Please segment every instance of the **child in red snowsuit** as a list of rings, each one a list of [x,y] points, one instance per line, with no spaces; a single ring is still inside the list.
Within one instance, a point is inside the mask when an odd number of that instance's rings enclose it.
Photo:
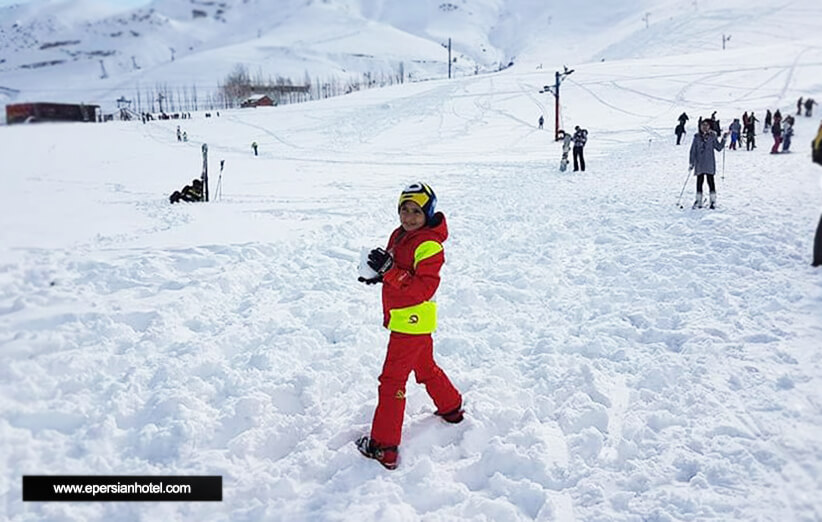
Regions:
[[[382,296],[384,319],[383,325],[391,331],[384,365],[379,379],[378,404],[373,418],[371,434],[358,440],[356,445],[364,456],[378,460],[387,469],[396,469],[406,399],[405,386],[411,371],[415,372],[416,381],[423,385],[437,408],[436,414],[452,424],[463,421],[462,397],[434,360],[432,333],[436,327],[436,305],[432,300],[440,282],[439,270],[444,262],[443,243],[448,235],[444,214],[435,211],[436,197],[432,189],[424,183],[414,183],[401,192],[398,206],[401,224],[391,235],[386,249],[375,249],[370,252],[368,265],[379,274],[371,279],[359,279],[368,284],[383,283]]]

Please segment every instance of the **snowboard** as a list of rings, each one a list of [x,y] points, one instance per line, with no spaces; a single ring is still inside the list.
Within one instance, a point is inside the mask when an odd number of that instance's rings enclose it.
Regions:
[[[569,134],[564,134],[563,138],[562,155],[560,163],[560,171],[565,172],[569,163],[568,156],[571,148],[571,144],[572,138]]]

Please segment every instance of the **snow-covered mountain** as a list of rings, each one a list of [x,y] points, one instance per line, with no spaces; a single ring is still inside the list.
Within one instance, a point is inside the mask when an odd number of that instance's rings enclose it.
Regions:
[[[92,0],[36,0],[22,5],[0,8],[0,104],[27,101],[52,101],[96,103],[111,111],[120,97],[135,98],[135,92],[146,86],[162,85],[197,89],[201,93],[216,92],[217,86],[239,63],[261,78],[286,78],[299,85],[326,78],[362,78],[364,74],[400,75],[411,80],[447,77],[447,52],[443,45],[452,38],[453,74],[459,76],[494,71],[513,63],[530,67],[686,53],[719,48],[723,32],[733,33],[732,46],[771,44],[801,38],[813,29],[813,2],[792,2],[777,8],[749,6],[747,2],[734,0],[717,7],[665,0],[603,0],[594,4],[533,0],[419,0],[183,0],[157,0],[143,8],[116,12]],[[777,17],[790,20],[790,30],[775,29],[773,23]]]

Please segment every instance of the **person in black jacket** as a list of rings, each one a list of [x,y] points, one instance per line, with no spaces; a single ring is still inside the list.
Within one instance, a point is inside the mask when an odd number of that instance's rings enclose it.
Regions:
[[[822,217],[821,217],[816,231],[814,245],[812,267],[822,266]],[[822,123],[821,123],[816,137],[812,142],[812,161],[822,166]]]
[[[681,140],[682,136],[686,133],[685,124],[688,119],[687,114],[683,113],[679,118],[679,123],[674,130],[677,137],[676,145],[680,145]]]
[[[190,185],[186,185],[181,191],[175,191],[170,195],[169,200],[172,204],[180,201],[191,202],[196,202],[203,201],[203,187],[201,179],[194,179]]]
[[[584,147],[587,141],[587,135],[588,131],[586,129],[582,129],[578,126],[575,126],[575,132],[573,136],[574,145],[573,148],[573,155],[574,171],[580,170],[585,171],[585,164],[583,152]]]
[[[746,150],[750,151],[751,150],[756,148],[755,141],[755,136],[756,132],[755,128],[755,124],[759,121],[755,116],[754,112],[751,112],[750,116],[747,117],[747,123],[745,123],[743,129],[746,139]]]
[[[806,110],[805,116],[807,117],[811,117],[812,113],[813,105],[817,105],[818,103],[812,98],[807,98],[804,105]]]

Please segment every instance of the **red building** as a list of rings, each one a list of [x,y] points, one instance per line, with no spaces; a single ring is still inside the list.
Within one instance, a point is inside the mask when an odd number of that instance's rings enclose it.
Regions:
[[[253,95],[248,98],[241,103],[241,107],[245,108],[248,107],[271,106],[275,106],[274,101],[267,95]]]
[[[65,121],[94,122],[98,121],[99,105],[44,103],[21,103],[19,104],[11,104],[6,106],[6,124],[42,122]]]

